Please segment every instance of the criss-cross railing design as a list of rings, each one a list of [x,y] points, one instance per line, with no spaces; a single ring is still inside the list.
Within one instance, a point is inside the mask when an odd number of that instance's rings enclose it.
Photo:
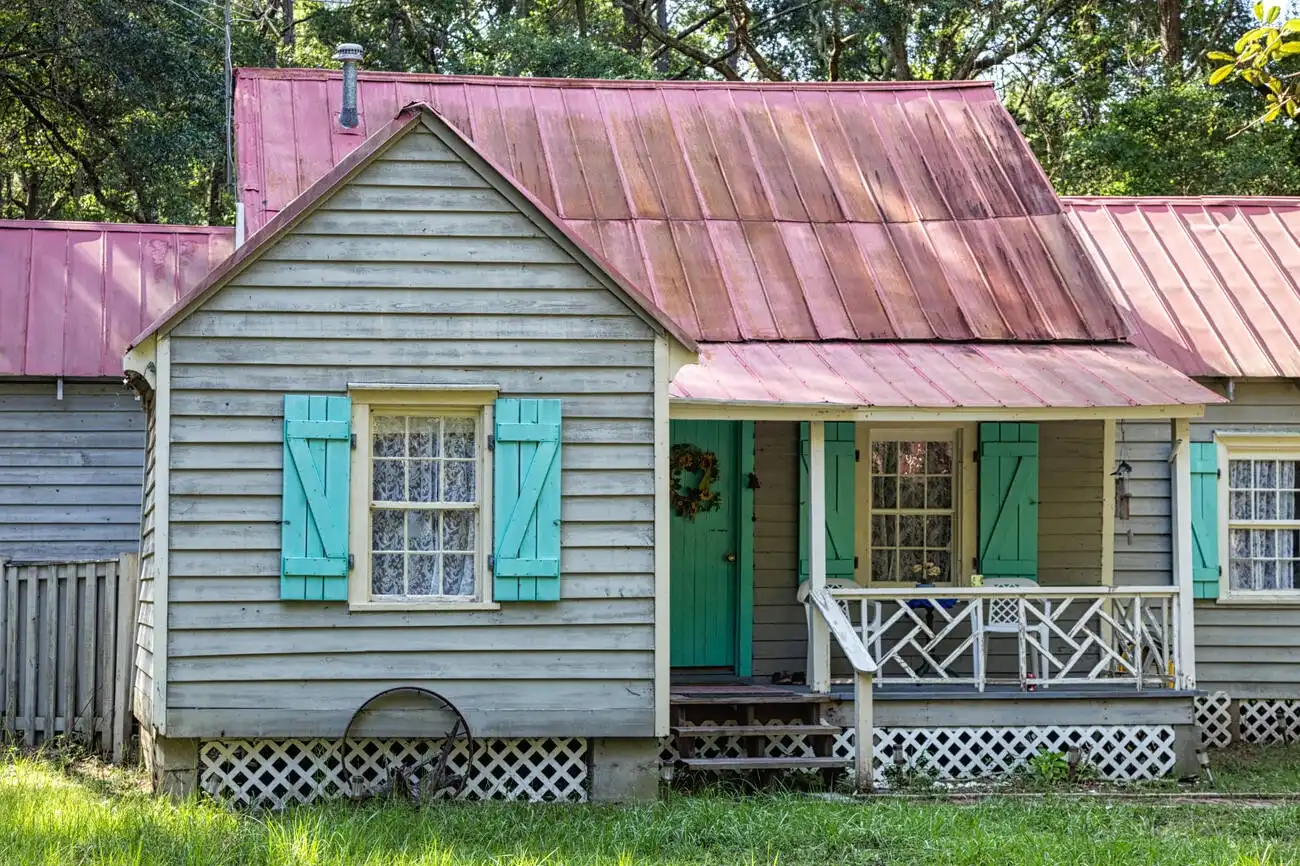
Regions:
[[[863,643],[877,664],[876,684],[968,685],[982,691],[988,682],[1011,681],[1025,688],[1093,684],[1130,685],[1137,690],[1178,685],[1176,587],[1089,587],[853,588],[835,587],[828,590],[849,615]]]

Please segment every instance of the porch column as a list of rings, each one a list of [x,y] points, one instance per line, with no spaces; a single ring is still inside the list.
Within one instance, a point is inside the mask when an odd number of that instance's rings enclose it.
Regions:
[[[809,554],[808,575],[809,591],[814,594],[826,588],[826,528],[825,435],[824,422],[813,420],[809,426]],[[830,691],[830,633],[826,621],[813,610],[814,605],[809,605],[809,661],[808,682],[814,692],[825,693]]]
[[[1171,458],[1172,542],[1173,583],[1178,588],[1176,618],[1177,622],[1177,637],[1175,649],[1179,676],[1176,685],[1182,688],[1194,688],[1196,680],[1195,665],[1195,647],[1193,627],[1194,607],[1192,538],[1191,521],[1191,454],[1190,425],[1188,419],[1176,419],[1171,422],[1172,444]]]

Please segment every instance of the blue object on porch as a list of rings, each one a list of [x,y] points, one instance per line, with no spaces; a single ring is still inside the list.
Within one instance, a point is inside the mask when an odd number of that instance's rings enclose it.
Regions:
[[[957,600],[955,598],[941,599],[916,599],[908,600],[907,605],[913,609],[932,609],[935,604],[945,609],[952,609],[956,604]],[[934,584],[928,583],[916,583],[915,588],[934,588]]]

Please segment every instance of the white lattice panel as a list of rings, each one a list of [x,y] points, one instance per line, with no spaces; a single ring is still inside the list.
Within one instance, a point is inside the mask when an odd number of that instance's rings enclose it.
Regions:
[[[1102,778],[1127,781],[1157,779],[1172,772],[1175,762],[1173,726],[1143,726],[1084,726],[875,729],[873,749],[877,782],[883,782],[883,770],[892,764],[895,749],[902,748],[907,766],[923,764],[944,779],[964,779],[1006,776],[1041,751],[1065,752],[1071,747],[1078,747]],[[812,755],[807,743],[794,744],[791,737],[772,736],[767,739],[765,754],[776,757],[789,754]],[[833,755],[851,760],[855,755],[855,731],[846,728],[834,741]],[[739,756],[744,753],[737,745],[736,752],[696,750],[699,757]],[[667,763],[677,758],[670,740],[664,743],[663,757]]]
[[[1240,734],[1244,742],[1262,744],[1300,741],[1300,701],[1267,699],[1263,700],[1239,700]]]
[[[413,765],[439,747],[439,741],[400,739],[362,739],[349,744],[346,754],[340,740],[314,739],[206,741],[200,747],[200,788],[207,794],[238,807],[273,808],[353,795],[381,778],[390,766]],[[586,801],[589,771],[587,740],[575,738],[479,740],[462,798],[544,801]],[[449,758],[450,770],[463,774],[468,758],[465,743],[457,744]],[[424,791],[424,797],[435,796],[435,792]]]
[[[1227,692],[1219,691],[1208,695],[1196,698],[1194,703],[1196,722],[1201,732],[1201,740],[1204,747],[1223,748],[1230,746],[1234,738],[1231,707],[1232,701]]]

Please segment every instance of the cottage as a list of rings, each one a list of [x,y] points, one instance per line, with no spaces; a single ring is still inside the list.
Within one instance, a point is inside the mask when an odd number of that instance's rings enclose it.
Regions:
[[[662,762],[699,771],[854,768],[861,787],[888,761],[927,758],[949,776],[1008,769],[1043,749],[1080,748],[1109,775],[1142,778],[1184,767],[1193,747],[1190,570],[1167,569],[1155,586],[1116,580],[1113,473],[1117,424],[1192,418],[1223,398],[1129,342],[1126,321],[1011,119],[986,83],[744,85],[360,75],[354,123],[337,72],[242,69],[236,86],[241,248],[136,339],[126,367],[147,397],[155,481],[141,548],[155,629],[142,637],[136,710],[157,781],[172,790],[202,789],[237,802],[283,803],[368,789],[394,765],[430,754],[429,739],[471,732],[444,761],[468,795],[607,799],[653,795]]]
[[[1300,289],[1295,276],[1300,263],[1300,200],[1257,198],[1067,199],[1071,217],[1115,287],[1117,300],[1134,325],[1133,342],[1228,399],[1207,408],[1204,418],[1174,422],[1172,438],[1167,424],[1125,421],[1116,428],[1115,459],[1125,488],[1115,522],[1115,580],[1132,585],[1164,582],[1174,554],[1190,536],[1194,587],[1196,685],[1211,695],[1203,701],[1202,718],[1208,742],[1223,746],[1238,735],[1249,741],[1294,740],[1300,733],[1295,709],[1300,698],[1300,672],[1295,659],[1295,627],[1300,624],[1300,518],[1297,514],[1300,450]],[[1187,479],[1190,521],[1169,520],[1179,476]]]
[[[138,546],[145,426],[134,392],[123,384],[121,356],[131,338],[234,248],[231,229],[0,220],[0,448],[0,562],[99,559],[135,551]]]

